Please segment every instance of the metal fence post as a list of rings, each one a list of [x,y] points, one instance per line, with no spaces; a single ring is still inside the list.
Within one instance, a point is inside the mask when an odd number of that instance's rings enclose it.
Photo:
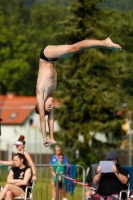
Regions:
[[[35,165],[37,168],[37,183],[35,188],[34,189],[33,196],[35,196],[35,199],[43,200],[46,199],[46,200],[51,199],[51,194],[49,190],[49,189],[53,189],[49,187],[50,182],[51,178],[50,173],[51,175],[50,168],[50,167],[54,167],[52,166],[54,165],[47,164],[35,164]],[[81,190],[76,189],[76,187],[75,186],[76,191],[75,195],[72,195],[72,197],[68,192],[68,197],[70,200],[75,199],[75,197],[76,195],[76,200],[85,200],[85,187],[81,186]],[[55,200],[59,200],[59,194],[60,196],[59,189],[59,176],[60,174],[58,170],[55,171],[56,178],[55,187],[56,193]],[[79,167],[81,171],[79,175],[83,174],[82,175],[82,178],[81,182],[85,183],[85,171],[84,167],[80,165],[76,165],[78,169]],[[46,172],[45,167],[48,167],[49,169],[49,173]],[[77,176],[77,180],[79,180],[80,176]],[[78,197],[77,192],[79,192],[79,196]],[[60,166],[65,167],[65,165],[62,165]],[[54,166],[58,166],[59,165],[55,165]],[[45,186],[47,185],[48,187]],[[81,172],[82,170],[82,174]],[[77,171],[76,172],[77,174]]]
[[[82,169],[82,173],[83,183],[85,183],[85,170],[83,166],[79,165],[76,166],[79,167]],[[85,198],[85,187],[83,185],[82,190],[82,200],[86,199]]]
[[[56,170],[56,200],[59,200],[59,181],[58,176],[59,178],[58,174],[58,170]]]

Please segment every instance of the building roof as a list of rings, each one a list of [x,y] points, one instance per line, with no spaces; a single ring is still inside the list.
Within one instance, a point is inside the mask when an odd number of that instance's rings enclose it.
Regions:
[[[34,112],[35,107],[36,103],[36,97],[34,96],[19,96],[13,94],[13,93],[9,93],[6,95],[0,95],[0,118],[2,118],[2,120],[1,124],[11,125],[12,124],[23,124],[25,121],[29,116],[32,112]],[[54,100],[55,106],[56,107],[57,107],[61,104],[56,100]]]

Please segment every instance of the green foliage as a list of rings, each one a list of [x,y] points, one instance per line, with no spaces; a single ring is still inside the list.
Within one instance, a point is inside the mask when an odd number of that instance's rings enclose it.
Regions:
[[[0,80],[1,89],[0,93],[4,94],[8,92],[14,92],[19,95],[35,95],[36,79],[37,79],[38,67],[39,54],[41,49],[44,45],[52,44],[56,44],[57,42],[54,37],[54,32],[62,31],[58,25],[57,25],[60,20],[64,12],[64,8],[63,4],[57,7],[54,1],[48,4],[43,4],[35,3],[30,7],[25,7],[23,0],[12,0],[9,2],[2,0],[1,5],[1,51],[1,56],[0,60],[1,62],[0,77],[2,77]]]
[[[133,39],[132,34],[133,36],[133,24],[131,21],[131,20],[133,17],[133,11],[127,13],[123,12],[119,13],[115,13],[111,19],[112,29],[111,28],[111,33],[115,38],[115,33],[113,33],[113,30],[116,30],[117,36],[116,34],[116,39],[120,42],[123,48],[123,50],[121,55],[118,60],[119,64],[121,67],[118,72],[117,77],[121,78],[122,84],[121,83],[121,88],[122,92],[124,90],[125,92],[123,98],[125,103],[126,101],[127,105],[127,111],[129,108],[132,112],[133,114],[133,99],[132,101],[133,95],[133,75],[132,77],[133,69],[132,65],[133,59],[132,53],[133,51],[133,46],[132,48]]]
[[[1,36],[0,41],[1,47],[0,51],[1,55],[0,59],[1,63],[0,72],[0,93],[4,94],[12,91],[19,95],[35,95],[36,80],[38,71],[38,62],[40,50],[44,45],[53,44],[71,44],[84,39],[103,39],[109,36],[116,42],[121,44],[123,49],[120,53],[105,49],[93,49],[84,51],[83,53],[77,54],[67,59],[57,60],[58,82],[58,86],[55,95],[62,103],[62,107],[55,111],[55,116],[58,121],[61,128],[61,132],[55,133],[55,137],[68,148],[65,149],[70,158],[70,162],[76,162],[86,166],[93,162],[97,162],[105,149],[114,148],[119,147],[123,133],[121,128],[127,109],[133,111],[133,66],[132,68],[133,58],[132,54],[133,50],[133,25],[132,20],[133,16],[133,12],[116,12],[106,9],[102,9],[99,5],[103,5],[100,0],[71,0],[71,2],[63,1],[48,1],[39,0],[35,1],[13,0],[7,1],[1,0]],[[108,140],[105,144],[95,138],[97,132],[105,134]],[[84,142],[79,140],[80,135],[84,137]],[[118,115],[118,111],[122,111],[123,115]],[[126,103],[126,107],[122,106]]]
[[[127,109],[132,109],[131,104],[133,97],[130,93],[132,89],[131,84],[126,84],[129,86],[124,88],[124,84],[130,72],[131,74],[132,69],[128,70],[126,63],[129,62],[125,58],[125,52],[132,59],[125,47],[125,50],[121,52],[116,52],[105,49],[98,49],[88,50],[80,54],[77,54],[65,61],[65,63],[59,63],[58,72],[59,77],[58,88],[56,94],[61,101],[63,106],[60,111],[56,110],[56,116],[62,129],[61,131],[62,135],[62,140],[65,145],[68,146],[67,151],[71,153],[69,155],[73,156],[74,161],[79,163],[81,159],[85,158],[84,165],[98,160],[97,153],[100,149],[101,152],[106,149],[119,147],[121,139],[124,133],[121,127],[124,120],[125,115],[117,116],[117,112],[125,109],[119,105],[121,105],[127,101]],[[62,39],[66,38],[66,43],[71,44],[86,38],[94,38],[101,39],[105,38],[109,35],[113,40],[113,38],[124,47],[131,44],[126,41],[133,41],[126,34],[122,37],[126,40],[122,40],[121,36],[124,23],[127,28],[128,35],[132,30],[129,19],[127,23],[126,18],[130,18],[131,14],[124,13],[124,20],[122,20],[116,24],[114,21],[116,17],[121,17],[122,13],[118,14],[114,12],[100,9],[97,7],[98,1],[79,0],[81,1],[72,1],[69,12],[71,13],[62,23],[64,26],[64,32],[59,34]],[[105,133],[108,139],[111,133],[116,140],[108,141],[104,144],[103,144],[95,139],[96,132]],[[80,134],[85,138],[83,143],[78,139]],[[76,156],[77,148],[79,151],[79,156],[77,160]],[[89,151],[92,158],[86,156]],[[129,81],[132,83],[133,78]],[[129,101],[129,96],[130,98],[130,104]],[[91,146],[89,143],[90,140]]]
[[[101,5],[102,7],[116,10],[127,11],[133,10],[133,1],[131,0],[116,0],[118,1],[114,0],[109,1],[111,0],[105,0],[105,1],[102,6],[100,3],[100,7]]]

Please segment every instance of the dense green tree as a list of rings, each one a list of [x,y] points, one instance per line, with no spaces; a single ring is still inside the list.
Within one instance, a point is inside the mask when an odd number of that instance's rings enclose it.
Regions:
[[[116,0],[118,1],[114,0],[109,1],[111,0],[106,0],[102,3],[104,4],[99,5],[105,8],[108,8],[112,10],[112,9],[115,10],[128,11],[133,9],[133,1],[131,0]]]
[[[85,157],[86,161],[93,162],[96,157],[97,151],[110,147],[118,147],[123,131],[120,126],[123,122],[124,116],[117,116],[118,111],[125,108],[121,107],[128,97],[126,88],[122,88],[123,82],[127,78],[124,56],[124,52],[116,52],[104,49],[92,50],[88,50],[80,54],[77,54],[67,60],[64,64],[58,62],[58,89],[56,95],[61,101],[63,105],[60,111],[56,110],[56,116],[62,129],[61,130],[63,136],[61,138],[68,147],[72,154],[76,155],[75,153],[78,148],[79,152],[79,160]],[[115,14],[114,12],[103,10],[97,7],[97,5],[100,1],[96,0],[92,1],[86,0],[80,0],[78,1],[72,1],[70,8],[70,16],[63,22],[64,28],[64,32],[60,34],[60,38],[65,39],[67,43],[73,43],[88,38],[93,38],[102,39],[110,35],[114,41],[120,42],[124,45],[127,42],[122,42],[119,31],[122,29],[121,24],[118,28],[118,33],[116,29],[112,29],[113,23],[111,20]],[[113,139],[106,144],[102,144],[94,138],[94,137],[97,132],[105,133],[108,139],[113,135]],[[82,142],[78,139],[81,134],[84,138],[84,142]],[[86,152],[89,152],[87,156],[86,155]]]
[[[80,158],[86,158],[84,163],[88,164],[95,161],[99,158],[97,152],[112,147],[117,147],[123,134],[121,127],[124,115],[129,108],[133,113],[133,70],[132,66],[133,60],[132,54],[133,50],[133,39],[132,37],[133,33],[132,12],[116,12],[111,10],[103,9],[99,6],[100,0],[73,0],[69,3],[69,7],[64,7],[63,1],[58,1],[38,0],[34,1],[14,0],[9,1],[1,0],[1,37],[0,39],[1,49],[0,85],[0,94],[12,91],[19,95],[35,95],[36,77],[37,79],[39,52],[43,46],[49,44],[61,44],[66,43],[71,44],[84,39],[91,38],[103,39],[109,36],[116,42],[122,45],[124,51],[116,52],[105,49],[95,49],[87,50],[80,54],[75,55],[67,59],[57,60],[58,82],[58,86],[54,96],[61,101],[63,106],[59,109],[55,111],[55,116],[59,123],[62,131],[56,135],[63,144],[67,146],[67,150],[74,158],[73,162],[79,162]],[[108,139],[108,143],[103,143],[94,138],[97,132],[105,133]],[[84,139],[83,143],[79,139],[82,135]],[[122,110],[123,116],[117,114]]]
[[[23,7],[23,1],[19,0],[20,1],[13,0],[9,2],[4,1],[2,0],[1,3],[1,42],[0,40],[1,46],[1,55],[0,62],[1,60],[0,76],[0,80],[2,87],[2,93],[5,93],[9,91],[15,91],[15,89],[19,86],[18,92],[19,90],[21,94],[22,86],[22,85],[25,85],[26,72],[27,74],[29,70],[29,66],[26,61],[26,57],[24,53],[25,49],[27,49],[28,44],[26,44],[25,37],[23,34],[24,30],[24,27],[26,30],[27,26],[27,21],[29,16],[28,13],[27,9]]]
[[[63,4],[56,6],[54,1],[48,4],[44,3],[45,4],[35,3],[29,7],[24,5],[24,0],[12,0],[9,2],[1,0],[1,5],[1,60],[0,77],[1,77],[0,81],[1,89],[0,93],[14,92],[20,95],[35,95],[36,80],[37,76],[39,55],[41,49],[44,45],[51,44],[56,44],[58,41],[54,39],[54,32],[59,32],[57,31],[62,29],[58,25],[58,21],[60,21],[63,14],[64,16],[64,11]]]
[[[133,23],[131,19],[133,18],[133,11],[129,11],[131,12],[120,12],[114,13],[112,18],[111,19],[111,25],[112,29],[111,30],[111,34],[120,42],[123,48],[123,50],[120,59],[120,63],[122,60],[122,66],[121,64],[122,71],[121,75],[122,81],[121,89],[123,90],[124,88],[125,92],[125,102],[127,102],[127,109],[130,109],[133,113],[133,99],[132,101],[133,95],[133,75],[132,77],[133,71],[133,66],[132,68],[133,58],[132,54],[133,52],[133,45],[132,47],[133,40],[133,36],[132,38],[133,32]],[[117,37],[115,37],[115,33],[117,33],[116,36]],[[120,74],[118,74],[119,76],[120,78]],[[115,32],[113,31],[114,29],[115,31]]]

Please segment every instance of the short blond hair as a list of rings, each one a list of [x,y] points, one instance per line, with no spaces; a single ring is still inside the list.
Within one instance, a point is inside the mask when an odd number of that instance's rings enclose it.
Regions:
[[[60,145],[56,145],[54,149],[55,149],[55,151],[59,149],[62,150]]]

